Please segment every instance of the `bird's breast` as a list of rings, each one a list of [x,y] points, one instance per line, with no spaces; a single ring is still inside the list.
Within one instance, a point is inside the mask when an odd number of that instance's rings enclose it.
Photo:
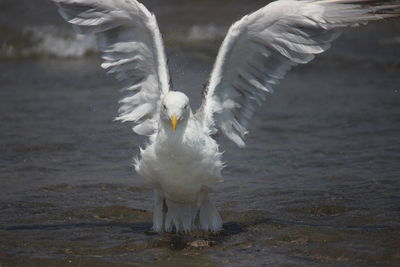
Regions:
[[[184,200],[188,202],[192,201],[201,190],[212,187],[216,183],[222,180],[221,175],[222,165],[218,148],[200,137],[190,136],[183,140],[178,141],[169,139],[158,140],[142,152],[138,170],[139,174],[143,176],[152,184],[163,191],[169,199],[182,202]]]

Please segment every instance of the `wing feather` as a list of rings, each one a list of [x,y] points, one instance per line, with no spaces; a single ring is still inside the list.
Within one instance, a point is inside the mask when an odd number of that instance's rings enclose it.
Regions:
[[[232,25],[219,51],[204,98],[203,103],[196,116],[202,120],[205,130],[214,133],[219,129],[230,139],[240,146],[245,146],[244,137],[247,132],[247,126],[255,110],[256,104],[260,105],[266,97],[266,93],[272,93],[274,88],[290,69],[299,64],[305,64],[314,59],[315,55],[322,53],[330,48],[331,44],[340,34],[341,28],[349,26],[357,26],[375,20],[398,16],[400,4],[390,4],[377,0],[281,0],[272,3],[247,16]]]
[[[159,111],[160,101],[163,95],[169,91],[169,74],[161,35],[155,17],[141,4],[135,0],[53,0],[59,8],[60,13],[65,20],[73,25],[77,32],[84,34],[95,34],[104,62],[101,66],[109,73],[114,75],[117,79],[126,83],[123,91],[127,92],[127,96],[120,101],[119,115],[116,119],[122,121],[134,121],[137,125],[133,128],[136,133],[143,135],[149,135],[155,131],[157,127],[156,118]]]

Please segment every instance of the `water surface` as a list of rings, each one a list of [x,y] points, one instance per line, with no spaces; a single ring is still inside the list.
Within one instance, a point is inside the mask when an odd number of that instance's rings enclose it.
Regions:
[[[132,134],[131,125],[111,121],[117,114],[120,85],[100,69],[93,40],[76,38],[47,1],[1,1],[0,27],[6,34],[1,45],[0,79],[0,266],[131,266],[150,264],[157,266],[272,266],[400,266],[400,61],[399,22],[393,20],[346,31],[329,52],[307,65],[294,69],[257,113],[252,122],[245,149],[240,149],[225,139],[220,138],[227,166],[224,172],[225,182],[217,186],[213,195],[225,223],[221,234],[206,236],[157,235],[151,232],[152,190],[134,171],[130,163],[145,140]],[[157,15],[166,40],[168,57],[175,88],[188,93],[194,106],[199,106],[201,87],[206,81],[220,42],[229,24],[246,13],[263,5],[263,1],[224,0],[219,8],[211,1],[171,1],[167,3],[153,0],[145,2]],[[199,238],[211,241],[211,248],[197,249],[186,244]],[[22,13],[21,19],[8,19]]]

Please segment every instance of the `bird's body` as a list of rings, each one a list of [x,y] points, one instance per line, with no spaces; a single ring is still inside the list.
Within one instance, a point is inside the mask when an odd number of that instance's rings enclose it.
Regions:
[[[155,207],[162,207],[154,210],[155,230],[171,230],[173,227],[187,231],[195,224],[202,224],[202,228],[207,230],[216,231],[221,228],[221,220],[213,205],[208,198],[208,194],[216,183],[222,181],[221,171],[223,166],[217,144],[214,139],[210,137],[209,133],[204,131],[201,122],[195,118],[191,110],[189,110],[187,119],[180,124],[176,131],[172,129],[171,125],[160,123],[159,130],[150,137],[150,142],[145,149],[141,150],[140,157],[136,162],[135,167],[136,171],[155,187]],[[209,218],[196,213],[202,209],[215,209],[214,215]],[[165,216],[179,218],[176,222],[166,220],[162,225],[163,212],[166,212]],[[181,95],[184,99],[184,94],[179,92],[170,92],[169,96]],[[165,204],[168,208],[167,212],[162,210]],[[167,216],[169,212],[172,216]]]
[[[151,142],[140,154],[140,158],[135,166],[137,172],[144,177],[157,188],[163,189],[167,198],[177,202],[191,202],[195,200],[195,195],[202,190],[208,190],[219,181],[222,181],[221,171],[222,165],[220,157],[218,153],[218,147],[215,141],[206,134],[194,134],[194,131],[198,129],[197,121],[189,122],[181,137],[177,138],[166,133],[162,130],[155,136]],[[159,163],[154,159],[163,159]]]
[[[244,137],[247,132],[247,127],[257,105],[261,105],[267,93],[272,93],[277,84],[293,66],[310,62],[315,56],[329,49],[331,42],[339,36],[342,28],[361,25],[371,21],[400,16],[400,3],[375,0],[282,0],[276,1],[244,17],[232,25],[220,49],[205,92],[201,108],[193,113],[188,98],[183,92],[172,91],[162,40],[155,17],[141,4],[135,0],[52,0],[58,5],[60,14],[80,32],[95,34],[104,60],[102,66],[119,79],[127,83],[125,89],[127,96],[121,100],[118,120],[135,122],[134,130],[137,134],[149,136],[149,142],[135,161],[135,170],[154,187],[154,202],[153,229],[157,231],[191,231],[195,229],[216,232],[222,228],[222,220],[209,196],[214,185],[223,180],[221,174],[223,166],[218,144],[212,136],[219,131],[239,146],[245,146]]]

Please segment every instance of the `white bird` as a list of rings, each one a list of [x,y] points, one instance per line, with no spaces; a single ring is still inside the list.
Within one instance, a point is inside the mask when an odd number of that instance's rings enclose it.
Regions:
[[[123,122],[130,121],[136,123],[133,129],[137,134],[150,136],[146,149],[140,150],[140,156],[135,162],[135,170],[154,187],[153,230],[158,231],[182,231],[187,232],[197,229],[215,232],[222,229],[222,220],[215,206],[208,195],[215,184],[222,181],[221,171],[224,167],[218,145],[212,136],[219,131],[242,148],[248,124],[256,108],[293,66],[310,62],[314,56],[327,50],[344,27],[364,24],[370,21],[399,16],[400,5],[378,0],[282,0],[276,1],[242,18],[231,26],[221,46],[206,89],[200,109],[193,113],[190,107],[188,97],[182,92],[172,91],[162,38],[154,15],[136,0],[54,0],[63,18],[74,26],[79,33],[95,33],[104,62],[101,66],[128,85],[124,88],[128,95],[121,100],[118,120]]]

